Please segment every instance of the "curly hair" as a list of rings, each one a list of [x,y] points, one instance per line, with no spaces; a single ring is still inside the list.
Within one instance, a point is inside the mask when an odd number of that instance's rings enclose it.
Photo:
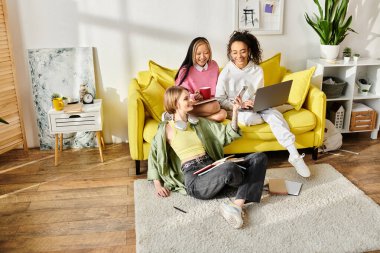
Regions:
[[[231,55],[231,45],[235,42],[237,41],[245,43],[249,49],[249,61],[253,61],[256,65],[259,65],[262,60],[262,50],[260,46],[260,44],[257,38],[252,34],[245,30],[246,31],[234,31],[230,37],[229,44],[228,42],[227,49],[227,56],[231,61],[230,53]]]

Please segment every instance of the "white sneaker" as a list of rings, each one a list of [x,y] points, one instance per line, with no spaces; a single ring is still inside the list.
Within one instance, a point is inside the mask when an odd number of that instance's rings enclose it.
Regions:
[[[303,159],[303,157],[306,155],[304,154],[303,154],[299,156],[295,158],[294,158],[290,156],[289,157],[288,161],[294,166],[297,172],[300,176],[305,177],[305,178],[310,177],[310,171],[308,167],[305,163]]]
[[[228,204],[222,203],[220,206],[220,212],[221,214],[231,226],[237,229],[242,227],[243,223],[242,214],[242,208],[232,203]]]
[[[165,111],[166,112],[163,112],[161,117],[161,121],[166,121],[164,120],[168,121],[172,120],[172,115]]]

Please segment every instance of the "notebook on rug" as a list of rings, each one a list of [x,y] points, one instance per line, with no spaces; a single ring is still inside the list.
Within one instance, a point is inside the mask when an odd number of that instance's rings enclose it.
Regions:
[[[289,195],[298,196],[302,187],[302,183],[288,180],[280,179],[269,179],[269,192],[272,194],[285,195]]]

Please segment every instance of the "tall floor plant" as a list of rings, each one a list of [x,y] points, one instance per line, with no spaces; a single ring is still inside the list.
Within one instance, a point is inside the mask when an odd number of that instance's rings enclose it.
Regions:
[[[305,12],[305,18],[307,22],[314,30],[320,38],[320,43],[323,45],[339,45],[345,38],[348,34],[348,32],[356,32],[350,27],[352,20],[352,16],[350,16],[346,19],[347,10],[348,8],[349,0],[325,0],[324,10],[318,0],[313,0],[317,6],[319,11],[319,15],[314,13],[314,19],[310,18],[310,16]]]

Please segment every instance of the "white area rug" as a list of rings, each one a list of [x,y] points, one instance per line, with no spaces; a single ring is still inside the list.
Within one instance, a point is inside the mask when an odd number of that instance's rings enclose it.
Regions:
[[[268,169],[267,178],[283,178],[304,183],[300,196],[272,196],[262,201],[248,206],[246,210],[247,214],[244,227],[239,230],[232,229],[218,212],[219,203],[229,199],[223,198],[204,201],[174,193],[170,197],[163,199],[154,196],[154,185],[146,180],[136,180],[134,186],[136,225],[136,242],[137,252],[208,252],[354,252],[358,252],[380,249],[380,207],[331,166],[327,164],[311,165],[312,177],[306,180],[296,174],[294,169]],[[176,206],[188,212],[183,214],[172,207]]]

